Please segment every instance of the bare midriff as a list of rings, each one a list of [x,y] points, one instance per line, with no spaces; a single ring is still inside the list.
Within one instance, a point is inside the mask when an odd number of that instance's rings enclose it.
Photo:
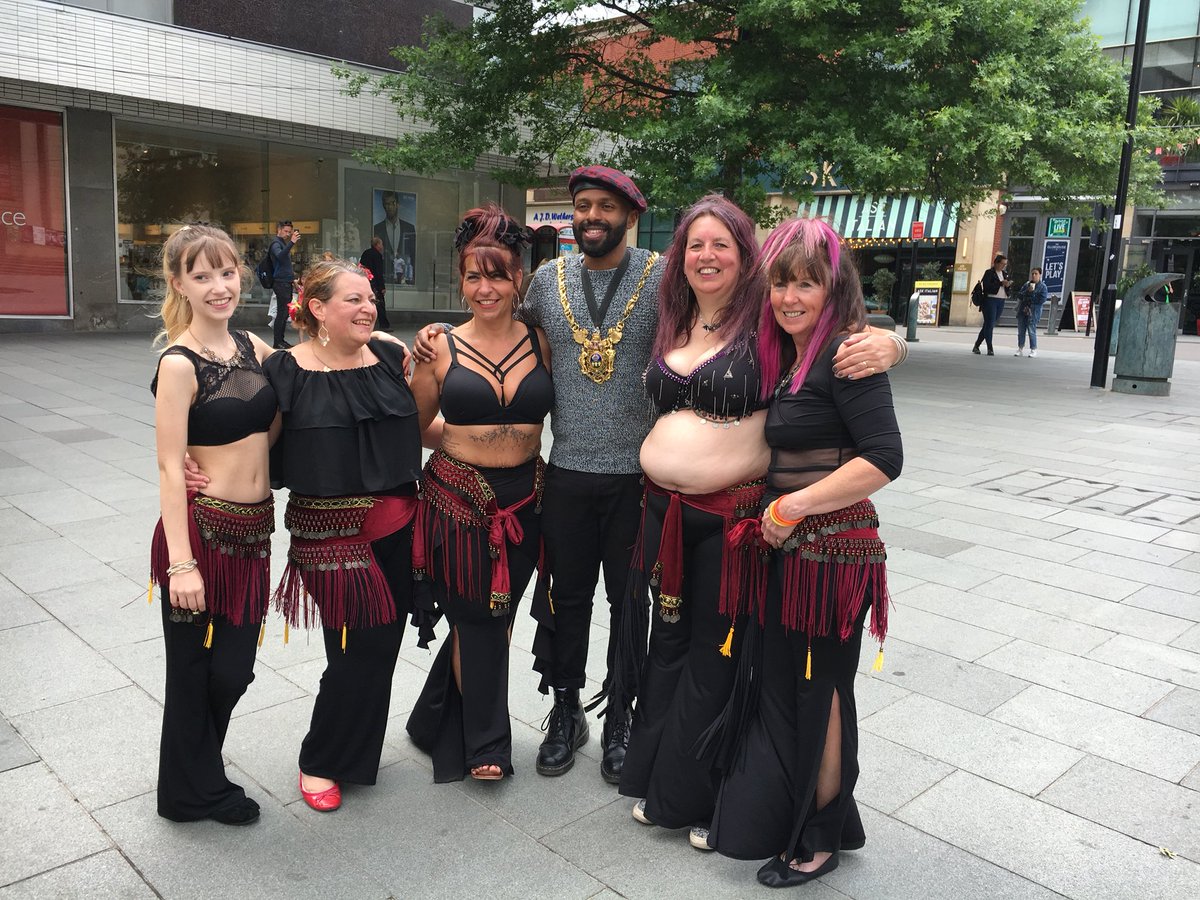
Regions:
[[[212,446],[188,446],[188,452],[209,479],[209,483],[202,491],[206,495],[238,503],[256,503],[265,499],[270,493],[268,458],[269,441],[267,432],[259,432],[229,444]],[[326,460],[314,460],[314,465],[335,464]]]
[[[540,451],[543,424],[453,425],[448,423],[443,427],[442,440],[442,449],[456,459],[476,467],[509,468],[521,465],[537,457]]]
[[[764,477],[770,460],[770,453],[764,438],[765,409],[734,421],[720,422],[702,418],[689,408],[661,415],[640,448],[640,462],[643,472],[657,484],[667,489],[689,494],[706,494]]]

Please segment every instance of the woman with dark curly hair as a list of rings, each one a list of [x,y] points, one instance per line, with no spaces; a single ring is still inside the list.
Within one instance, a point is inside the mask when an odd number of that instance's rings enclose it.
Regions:
[[[412,383],[427,441],[437,448],[424,469],[417,531],[422,550],[415,562],[431,580],[437,609],[452,626],[407,725],[413,742],[432,756],[436,781],[497,780],[513,773],[508,697],[509,642],[517,605],[540,559],[540,518],[544,465],[539,455],[543,424],[554,400],[545,334],[513,318],[522,278],[521,251],[529,232],[496,205],[469,210],[455,235],[463,300],[473,315],[466,323],[434,339],[438,359],[417,366]]]

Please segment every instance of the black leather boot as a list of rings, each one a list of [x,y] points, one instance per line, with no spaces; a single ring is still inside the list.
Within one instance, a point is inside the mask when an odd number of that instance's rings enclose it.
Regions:
[[[619,784],[628,745],[630,730],[630,713],[613,706],[606,715],[602,735],[603,754],[600,769],[603,779],[610,784]]]
[[[547,718],[546,735],[539,749],[536,765],[537,773],[548,776],[563,775],[573,767],[576,750],[587,742],[589,734],[585,713],[580,703],[579,690],[553,688],[554,704]]]

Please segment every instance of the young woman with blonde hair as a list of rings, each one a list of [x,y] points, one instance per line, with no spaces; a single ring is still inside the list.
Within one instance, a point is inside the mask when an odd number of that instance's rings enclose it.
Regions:
[[[277,429],[277,399],[260,366],[272,349],[252,334],[228,329],[239,302],[244,275],[236,247],[225,232],[209,226],[187,225],[171,236],[163,248],[163,275],[168,288],[161,310],[164,327],[158,338],[167,342],[153,383],[161,513],[152,544],[152,580],[161,587],[166,660],[166,685],[158,787],[158,814],[177,822],[210,818],[224,824],[245,825],[259,818],[259,805],[225,777],[221,749],[233,709],[252,679],[256,646],[269,595],[269,548],[275,518],[268,477],[268,447]],[[204,494],[186,489],[184,478],[184,455],[191,455],[209,478]]]

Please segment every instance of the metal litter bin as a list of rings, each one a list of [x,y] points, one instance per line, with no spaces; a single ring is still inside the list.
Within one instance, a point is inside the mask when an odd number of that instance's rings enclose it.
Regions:
[[[1154,275],[1140,281],[1128,291],[1122,303],[1112,391],[1164,397],[1169,394],[1175,351],[1175,338],[1179,317],[1177,305],[1150,299],[1166,284],[1183,276],[1174,273]]]

